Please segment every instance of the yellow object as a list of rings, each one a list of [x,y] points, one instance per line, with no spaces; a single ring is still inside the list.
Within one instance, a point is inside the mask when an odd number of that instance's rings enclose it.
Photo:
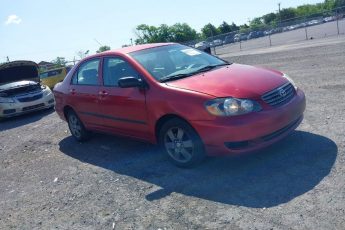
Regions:
[[[64,79],[67,73],[67,71],[65,67],[61,67],[63,68],[58,68],[43,72],[40,75],[40,79],[43,85],[46,85],[52,89],[55,85],[56,84]]]

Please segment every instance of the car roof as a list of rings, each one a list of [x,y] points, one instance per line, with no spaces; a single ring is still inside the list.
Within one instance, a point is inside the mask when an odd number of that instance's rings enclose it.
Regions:
[[[149,43],[151,44],[146,44],[140,45],[130,46],[112,50],[110,50],[95,54],[89,56],[79,61],[81,62],[95,58],[98,58],[109,55],[126,55],[133,52],[144,50],[152,48],[170,45],[179,44],[177,43]]]
[[[177,43],[150,43],[152,44],[147,44],[131,46],[125,47],[118,49],[106,51],[101,53],[102,54],[107,54],[118,53],[129,54],[129,53],[143,50],[157,47],[169,45],[175,44]]]

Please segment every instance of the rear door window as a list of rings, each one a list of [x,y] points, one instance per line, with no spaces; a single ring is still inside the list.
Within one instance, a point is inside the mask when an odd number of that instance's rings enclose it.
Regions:
[[[79,66],[78,70],[74,75],[72,80],[72,84],[77,85],[99,85],[98,75],[99,71],[99,67],[100,59],[92,59],[94,60],[87,61],[83,63]]]

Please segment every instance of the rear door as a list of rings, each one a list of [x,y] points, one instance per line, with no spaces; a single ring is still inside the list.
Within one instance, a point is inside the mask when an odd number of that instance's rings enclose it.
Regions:
[[[121,78],[130,76],[139,78],[140,74],[135,69],[128,61],[121,57],[113,56],[115,57],[104,57],[103,60],[102,74],[103,80],[103,86],[100,92],[101,96],[100,101],[100,105],[104,120],[104,126],[111,130],[113,132],[143,139],[146,139],[148,131],[146,105],[145,90],[137,88],[120,88],[117,81]]]
[[[97,127],[102,125],[103,121],[100,110],[99,104],[100,80],[99,74],[100,62],[100,58],[88,60],[81,64],[78,69],[73,76],[69,91],[70,97],[69,95],[70,102],[69,104],[76,110],[77,114],[82,121],[85,126],[90,127]]]

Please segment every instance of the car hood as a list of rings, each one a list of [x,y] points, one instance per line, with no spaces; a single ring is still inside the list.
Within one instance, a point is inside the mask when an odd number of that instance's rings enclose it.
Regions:
[[[0,65],[0,85],[4,85],[4,84],[26,80],[38,82],[40,81],[39,76],[38,66],[35,62],[29,61],[15,61],[6,63]]]
[[[190,77],[181,79],[175,81],[167,82],[168,85],[174,87],[204,93],[213,96],[220,97],[254,98],[257,98],[269,91],[282,85],[289,81],[282,77],[282,72],[252,66],[237,64],[231,64],[217,69]]]

